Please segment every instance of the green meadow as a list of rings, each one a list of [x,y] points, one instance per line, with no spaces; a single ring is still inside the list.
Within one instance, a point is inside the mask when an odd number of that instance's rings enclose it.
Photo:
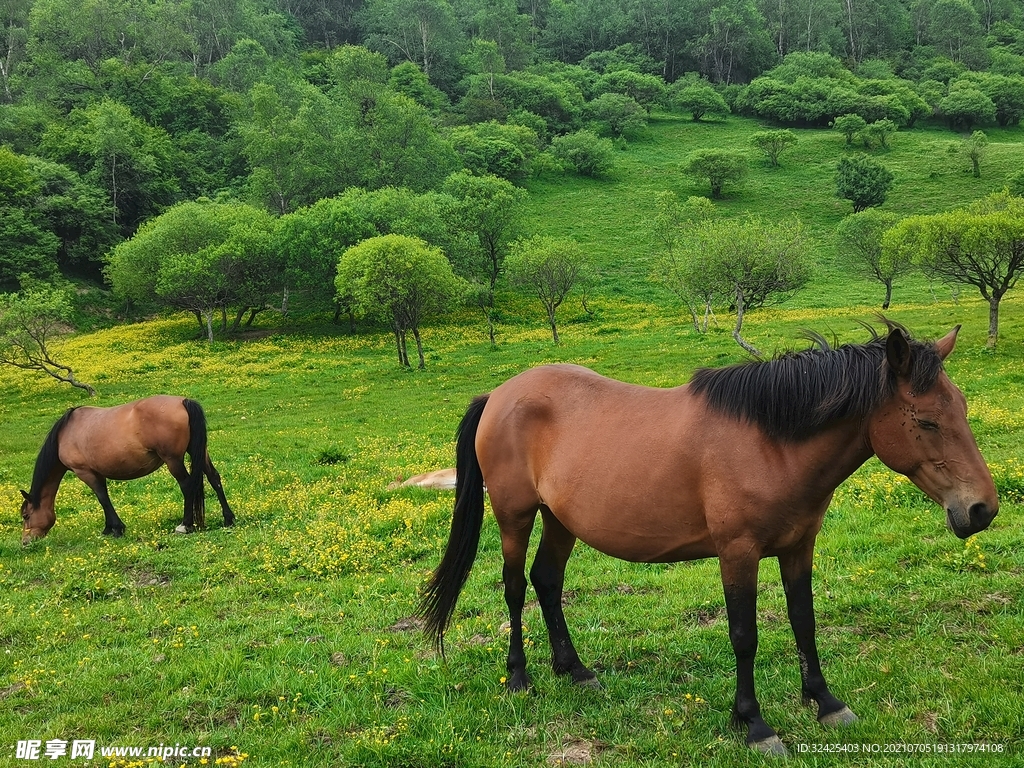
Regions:
[[[196,398],[211,424],[209,448],[239,522],[227,530],[208,491],[208,530],[188,536],[172,534],[182,512],[177,486],[166,471],[110,489],[128,533],[119,541],[101,537],[102,511],[89,489],[70,476],[58,496],[57,523],[48,537],[23,549],[17,511],[42,439],[64,409],[85,402],[77,391],[11,370],[0,371],[0,495],[6,509],[0,529],[0,765],[16,765],[19,740],[95,740],[95,766],[151,766],[154,757],[100,757],[99,746],[209,746],[208,765],[430,768],[580,764],[599,766],[764,765],[728,726],[735,681],[717,561],[646,566],[614,560],[579,544],[566,573],[566,615],[581,656],[601,676],[602,690],[578,690],[550,671],[547,635],[535,600],[523,614],[534,693],[509,696],[502,685],[507,644],[498,531],[490,517],[441,659],[417,628],[418,590],[441,558],[451,519],[451,492],[385,488],[394,478],[453,465],[453,432],[470,399],[530,366],[558,361],[583,364],[612,377],[654,386],[683,385],[696,368],[743,361],[724,308],[707,335],[695,334],[684,312],[651,279],[652,252],[644,226],[656,192],[705,193],[677,170],[689,150],[712,145],[747,149],[758,124],[741,118],[707,125],[661,115],[646,138],[623,150],[609,179],[547,178],[530,183],[530,225],[537,233],[575,236],[595,261],[600,277],[584,308],[573,297],[559,310],[561,345],[553,346],[539,303],[502,291],[497,347],[488,345],[484,317],[471,309],[425,328],[426,370],[400,370],[386,329],[362,325],[354,336],[324,319],[261,315],[254,330],[210,343],[197,339],[194,319],[176,315],[70,337],[60,352],[100,394],[88,404],[111,405],[162,391]],[[756,680],[763,712],[801,765],[1020,765],[1024,760],[1024,524],[1019,517],[1024,503],[1024,296],[1011,291],[1003,302],[999,347],[986,350],[987,307],[970,288],[956,292],[918,276],[897,283],[889,316],[929,339],[964,324],[947,371],[968,397],[971,424],[1001,492],[1002,508],[991,528],[964,542],[945,530],[944,514],[905,479],[872,460],[839,489],[818,541],[814,581],[820,653],[830,686],[861,718],[845,731],[825,731],[800,701],[799,666],[775,561],[762,562]],[[838,258],[830,233],[851,206],[834,196],[833,166],[848,149],[838,133],[807,129],[776,170],[753,158],[748,179],[716,204],[725,216],[799,217],[817,238],[814,281],[786,304],[749,313],[743,334],[766,353],[801,347],[800,329],[811,328],[846,342],[863,341],[882,297],[882,286],[851,276]],[[948,153],[956,133],[930,128],[897,133],[888,151],[873,151],[897,176],[885,208],[904,214],[936,212],[998,190],[1024,162],[1024,132],[992,130],[980,180],[971,177],[967,158]],[[972,758],[955,749],[984,744],[1002,751]]]

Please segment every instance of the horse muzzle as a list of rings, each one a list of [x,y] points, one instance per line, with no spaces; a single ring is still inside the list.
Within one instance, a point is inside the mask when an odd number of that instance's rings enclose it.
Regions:
[[[957,537],[964,539],[987,528],[998,513],[998,505],[991,506],[983,502],[973,503],[966,511],[962,507],[958,509],[951,506],[946,509],[947,526]]]
[[[34,541],[42,538],[46,536],[49,530],[48,528],[46,529],[33,528],[29,529],[24,529],[21,542],[24,547],[30,544]]]

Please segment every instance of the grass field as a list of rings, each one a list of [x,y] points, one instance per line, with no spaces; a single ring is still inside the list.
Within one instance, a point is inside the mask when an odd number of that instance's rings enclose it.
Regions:
[[[743,360],[726,327],[700,337],[650,282],[643,218],[655,191],[700,192],[673,170],[688,151],[707,142],[744,146],[756,124],[740,120],[704,126],[666,118],[654,123],[650,138],[623,151],[613,179],[544,181],[532,186],[531,220],[538,232],[576,234],[602,268],[589,316],[573,300],[561,310],[563,344],[553,347],[538,305],[505,295],[498,347],[489,348],[483,323],[473,312],[425,330],[427,370],[404,372],[394,362],[388,334],[371,329],[352,336],[312,320],[268,319],[249,336],[210,344],[194,339],[194,321],[176,317],[98,331],[69,340],[62,354],[101,392],[94,404],[109,405],[156,392],[175,392],[203,402],[211,425],[210,448],[240,522],[225,530],[211,505],[206,533],[176,537],[181,500],[167,472],[112,487],[112,498],[129,530],[121,541],[102,538],[102,511],[84,484],[69,478],[58,497],[58,523],[48,538],[22,549],[17,507],[45,431],[80,395],[40,379],[0,370],[0,495],[8,509],[0,538],[0,764],[30,765],[15,756],[18,740],[93,739],[98,745],[211,747],[209,764],[259,766],[540,766],[588,759],[594,766],[764,765],[728,727],[735,678],[716,561],[660,566],[628,564],[579,546],[569,565],[567,616],[583,660],[599,669],[603,691],[577,690],[550,672],[546,632],[535,602],[525,614],[534,696],[503,693],[506,638],[498,531],[490,519],[442,661],[411,622],[419,587],[440,558],[450,523],[450,493],[384,487],[395,477],[452,464],[453,431],[470,398],[530,366],[554,360],[580,363],[617,378],[658,386],[683,384],[696,367]],[[811,752],[826,745],[1000,744],[1004,753],[978,759],[994,766],[1024,762],[1024,524],[1019,517],[1024,499],[1024,296],[1007,295],[998,349],[985,350],[987,307],[966,289],[954,303],[947,290],[918,278],[898,286],[891,316],[932,339],[959,322],[965,327],[947,370],[969,398],[971,423],[1001,491],[1002,510],[991,528],[965,543],[946,531],[942,511],[873,459],[839,490],[819,540],[815,581],[819,647],[831,687],[862,719],[842,733],[824,731],[799,701],[799,669],[775,562],[762,564],[757,685],[764,714],[803,765],[959,765],[969,758],[945,754],[894,760],[882,754]],[[750,313],[744,328],[753,343],[770,352],[799,345],[800,328],[833,329],[844,342],[866,339],[855,320],[870,319],[881,291],[839,270],[827,234],[849,205],[832,197],[828,159],[843,152],[842,137],[811,130],[780,171],[755,166],[742,190],[721,204],[728,213],[799,214],[821,239],[818,278],[787,306]],[[998,134],[980,181],[946,167],[946,131],[899,133],[885,159],[900,173],[887,207],[906,213],[939,209],[997,189],[1011,166],[1024,160],[1021,133]],[[96,758],[95,765],[149,766],[147,758]],[[64,756],[51,765],[85,764]]]

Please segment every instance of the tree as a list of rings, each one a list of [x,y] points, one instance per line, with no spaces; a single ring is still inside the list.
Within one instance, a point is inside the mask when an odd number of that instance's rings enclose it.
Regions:
[[[655,248],[654,277],[687,307],[695,330],[699,333],[706,333],[712,311],[712,306],[718,286],[708,262],[710,254],[704,251],[696,252],[684,246],[696,226],[711,219],[715,212],[713,203],[705,197],[691,197],[681,203],[675,193],[663,192],[656,195],[655,214],[651,221],[651,233]]]
[[[584,112],[589,117],[600,125],[607,127],[607,132],[614,137],[634,138],[643,134],[647,127],[647,111],[638,103],[629,96],[609,92],[601,95],[586,105]]]
[[[866,127],[867,123],[865,119],[858,114],[851,113],[836,117],[832,124],[834,129],[839,131],[845,135],[847,147],[852,144],[854,137]]]
[[[693,121],[698,122],[706,116],[714,116],[724,118],[730,113],[730,109],[724,98],[706,81],[687,82],[682,80],[678,82],[681,87],[673,88],[671,100],[674,106],[682,111],[690,113]]]
[[[956,89],[951,89],[949,95],[942,99],[938,106],[941,113],[945,116],[950,128],[956,130],[969,131],[977,124],[992,123],[996,118],[996,107],[991,98],[975,87],[961,87]]]
[[[552,140],[551,153],[554,157],[583,176],[594,177],[605,176],[614,165],[612,142],[608,139],[599,137],[591,131],[582,130],[571,134],[557,137]]]
[[[883,164],[863,155],[850,158],[845,157],[840,159],[835,177],[838,197],[850,200],[853,204],[855,213],[862,211],[866,208],[883,204],[893,181],[893,175]]]
[[[907,217],[883,237],[883,250],[885,257],[892,260],[910,258],[931,276],[950,283],[974,285],[989,305],[989,321],[988,346],[994,349],[998,340],[999,304],[1006,292],[1014,287],[1024,268],[1024,199],[1012,196],[1004,191],[990,195],[969,206],[938,214]]]
[[[980,178],[980,161],[988,142],[987,136],[981,131],[974,131],[970,137],[963,139],[962,146],[964,152],[972,162],[972,169],[974,178]]]
[[[779,156],[786,150],[797,143],[797,137],[793,130],[783,129],[758,132],[751,135],[750,140],[751,144],[767,156],[772,167],[779,167]]]
[[[880,147],[887,149],[889,146],[888,141],[888,137],[897,131],[897,126],[895,122],[886,118],[882,118],[871,123],[865,127],[862,133],[866,147],[871,147],[876,140]]]
[[[85,390],[93,397],[96,393],[90,385],[77,380],[71,367],[57,360],[54,349],[66,331],[73,310],[66,290],[47,286],[26,289],[19,294],[0,294],[0,363],[25,370],[37,371],[60,381]]]
[[[698,180],[710,182],[711,198],[722,198],[722,191],[725,183],[737,183],[743,179],[747,172],[748,159],[745,154],[731,150],[711,149],[703,149],[690,153],[682,168],[684,173]]]
[[[442,187],[442,192],[451,196],[453,202],[446,211],[449,229],[464,235],[469,240],[462,271],[467,276],[482,283],[484,287],[482,307],[486,316],[491,344],[495,343],[493,308],[495,286],[500,276],[511,244],[519,235],[523,225],[524,209],[527,198],[526,192],[495,176],[476,176],[464,170],[449,176]]]
[[[839,256],[858,272],[885,285],[885,295],[881,309],[888,310],[891,301],[893,281],[912,269],[913,263],[905,253],[883,258],[882,238],[886,232],[895,226],[900,218],[895,214],[870,208],[846,217],[838,226],[836,232]]]
[[[736,323],[732,334],[735,341],[753,355],[760,356],[760,351],[741,337],[741,331],[746,312],[766,305],[783,301],[806,283],[810,275],[808,254],[811,242],[799,222],[770,223],[753,217],[745,220],[705,220],[696,225],[685,243],[686,254],[691,258],[704,260],[705,269],[720,295],[732,302],[737,314]]]
[[[535,236],[527,240],[520,240],[514,243],[505,264],[510,282],[513,286],[532,291],[540,300],[546,311],[554,343],[559,343],[556,321],[556,311],[572,289],[587,279],[589,267],[588,259],[576,240],[539,236]]]
[[[358,212],[352,198],[324,198],[311,206],[301,208],[280,218],[275,231],[275,249],[285,257],[285,280],[288,287],[303,294],[310,307],[316,309],[331,309],[334,315],[333,322],[337,322],[344,307],[343,302],[339,302],[335,284],[339,254],[349,247],[378,233],[372,224]],[[350,314],[350,325],[355,318]]]
[[[465,294],[468,287],[465,281],[454,274],[450,264],[442,251],[417,238],[393,234],[373,237],[347,249],[339,258],[336,285],[339,295],[351,297],[358,311],[381,318],[390,324],[395,337],[400,365],[410,367],[406,344],[406,333],[411,331],[416,341],[420,369],[426,368],[420,329],[423,319],[450,311]]]

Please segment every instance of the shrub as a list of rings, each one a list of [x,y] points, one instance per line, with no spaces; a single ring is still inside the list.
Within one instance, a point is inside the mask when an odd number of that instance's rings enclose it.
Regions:
[[[551,154],[565,166],[573,168],[580,175],[591,177],[599,177],[607,174],[614,165],[612,142],[608,139],[603,139],[590,130],[582,130],[577,132],[556,138],[552,141]]]

